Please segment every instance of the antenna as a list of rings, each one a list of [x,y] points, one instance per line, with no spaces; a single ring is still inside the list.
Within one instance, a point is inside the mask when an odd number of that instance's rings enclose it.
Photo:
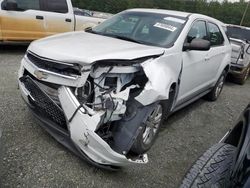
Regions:
[[[240,25],[241,27],[242,25],[244,20],[249,6],[250,2],[249,0],[247,4],[247,5],[241,20]]]

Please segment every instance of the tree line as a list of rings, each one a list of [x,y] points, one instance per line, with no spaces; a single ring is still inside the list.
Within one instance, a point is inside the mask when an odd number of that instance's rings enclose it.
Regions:
[[[117,13],[130,8],[158,8],[163,9],[184,11],[188,12],[204,14],[218,19],[226,23],[239,25],[241,21],[244,12],[247,6],[247,2],[241,0],[238,2],[232,2],[225,0],[224,2],[220,3],[216,1],[212,0],[209,1],[205,0],[72,0],[74,6],[79,8],[92,10],[113,13]],[[246,15],[243,24],[245,26],[250,26],[250,5]]]

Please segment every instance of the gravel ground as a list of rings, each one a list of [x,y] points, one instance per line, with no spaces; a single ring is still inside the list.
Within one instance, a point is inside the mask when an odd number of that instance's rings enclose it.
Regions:
[[[217,102],[211,103],[201,99],[184,109],[173,115],[165,124],[156,143],[149,153],[149,158],[150,162],[146,165],[128,167],[118,172],[107,172],[90,166],[59,144],[47,133],[37,125],[20,96],[17,86],[17,71],[19,67],[20,61],[25,52],[26,47],[8,46],[0,46],[0,126],[4,131],[2,140],[3,148],[3,164],[0,170],[1,174],[1,182],[0,187],[103,187],[166,187],[170,188],[174,187],[178,187],[185,173],[195,160],[209,147],[220,140],[227,130],[231,127],[238,117],[240,112],[245,108],[250,99],[250,80],[243,86],[236,85],[228,82],[220,98]]]

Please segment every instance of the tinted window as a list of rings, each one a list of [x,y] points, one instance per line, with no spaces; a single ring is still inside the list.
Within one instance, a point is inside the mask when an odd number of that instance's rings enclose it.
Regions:
[[[218,27],[218,26],[212,23],[208,23],[208,29],[210,38],[211,46],[223,45],[222,44],[224,43],[224,39],[219,28]]]
[[[16,0],[18,6],[18,10],[23,11],[31,9],[36,10],[40,10],[40,4],[39,0]]]
[[[208,37],[206,27],[206,22],[204,21],[196,21],[191,28],[188,34],[187,38],[187,42],[189,43],[194,39],[201,39],[208,40]]]
[[[66,0],[47,0],[46,12],[47,11],[59,13],[68,13],[68,6]]]

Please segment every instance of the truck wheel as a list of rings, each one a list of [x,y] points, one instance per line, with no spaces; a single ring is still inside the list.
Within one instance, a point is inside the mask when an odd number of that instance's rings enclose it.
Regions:
[[[206,99],[210,101],[216,101],[220,95],[223,89],[225,81],[227,74],[228,73],[224,70],[216,84],[212,90],[206,95]]]
[[[189,171],[186,175],[185,178],[182,183],[181,188],[204,188],[211,187],[222,188],[226,188],[230,187],[230,175],[234,158],[236,151],[236,147],[235,147],[231,145],[222,143],[218,143],[212,147],[207,151],[198,160]]]
[[[233,78],[233,81],[236,83],[241,84],[239,85],[244,85],[249,76],[250,72],[250,65],[241,76],[237,78]]]
[[[155,141],[159,133],[160,128],[164,118],[164,110],[165,110],[162,103],[158,103],[160,104],[157,104],[150,115],[148,116],[144,126],[143,127],[143,128],[137,137],[131,149],[132,152],[139,155],[145,153],[151,148]]]

